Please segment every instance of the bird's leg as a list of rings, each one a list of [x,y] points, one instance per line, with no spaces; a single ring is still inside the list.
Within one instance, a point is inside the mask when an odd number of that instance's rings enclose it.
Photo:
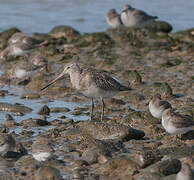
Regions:
[[[92,102],[90,115],[90,120],[92,120],[93,116],[94,103],[93,99],[92,97]]]
[[[102,107],[101,116],[101,122],[103,120],[104,114],[104,110],[105,104],[103,98],[101,99],[102,103]]]

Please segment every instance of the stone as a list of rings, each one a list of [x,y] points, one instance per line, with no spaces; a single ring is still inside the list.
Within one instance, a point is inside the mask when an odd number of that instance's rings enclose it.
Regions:
[[[135,139],[137,140],[142,138],[145,134],[143,131],[132,128],[130,126],[126,126],[121,124],[115,123],[108,124],[106,123],[100,122],[84,121],[86,122],[81,122],[76,125],[78,126],[83,133],[87,134],[92,137],[100,140],[117,139],[124,141],[130,140],[131,139]]]
[[[49,166],[44,166],[43,164],[43,166],[39,168],[35,176],[35,179],[33,180],[45,180],[43,179],[48,180],[63,180],[62,176],[61,175],[59,170],[53,167]]]
[[[45,106],[42,106],[38,112],[39,115],[49,115],[50,113],[50,109],[47,105],[43,105]]]

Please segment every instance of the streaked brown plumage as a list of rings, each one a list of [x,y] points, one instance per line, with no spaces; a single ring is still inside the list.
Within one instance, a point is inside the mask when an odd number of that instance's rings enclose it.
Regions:
[[[106,74],[90,68],[86,69],[82,69],[75,63],[69,63],[64,66],[64,70],[63,71],[57,78],[52,81],[46,86],[41,89],[42,90],[43,90],[65,75],[65,74],[69,74],[70,75],[70,79],[73,87],[79,91],[85,96],[89,98],[91,98],[92,102],[91,115],[90,113],[91,120],[93,116],[93,111],[94,105],[93,98],[101,98],[102,104],[102,106],[101,121],[104,115],[104,106],[105,106],[104,102],[104,98],[109,98],[121,91],[126,91],[131,90],[130,88],[122,85],[116,80],[110,76]]]

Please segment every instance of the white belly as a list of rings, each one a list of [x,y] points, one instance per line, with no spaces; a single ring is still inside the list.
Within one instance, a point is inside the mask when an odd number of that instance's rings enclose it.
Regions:
[[[137,23],[137,22],[134,18],[134,17],[125,12],[124,11],[121,15],[121,19],[124,25],[128,27],[135,27]]]
[[[16,69],[15,72],[15,76],[20,79],[21,79],[25,78],[28,74],[26,70],[22,69]]]
[[[153,117],[160,119],[162,118],[162,116],[163,110],[160,108],[156,108],[150,101],[149,106],[149,110]]]
[[[107,17],[107,21],[109,25],[113,28],[116,28],[121,26],[121,25],[120,21],[116,18],[115,18],[111,20],[110,21]]]
[[[49,158],[51,157],[51,153],[49,152],[39,152],[41,153],[32,154],[33,157],[38,161],[45,161]]]
[[[3,153],[9,151],[9,147],[8,143],[3,144],[5,145],[0,146],[0,153]]]

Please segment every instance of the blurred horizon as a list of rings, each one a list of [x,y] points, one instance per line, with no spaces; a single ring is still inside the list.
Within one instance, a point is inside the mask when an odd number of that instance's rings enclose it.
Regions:
[[[109,27],[106,21],[106,15],[109,9],[114,8],[120,13],[122,11],[122,7],[126,4],[130,4],[135,8],[143,10],[151,15],[159,16],[159,20],[165,21],[169,23],[173,26],[173,31],[178,31],[188,29],[194,27],[194,13],[193,9],[194,5],[194,1],[190,1],[176,0],[163,1],[155,0],[130,0],[132,1],[125,0],[119,1],[121,0],[109,0],[105,1],[101,0],[97,0],[92,2],[92,4],[90,0],[58,0],[54,1],[50,0],[33,0],[29,1],[23,0],[0,0],[1,5],[0,8],[1,22],[0,31],[3,31],[11,27],[17,27],[22,31],[30,34],[34,32],[46,33],[50,31],[54,26],[61,25],[66,25],[71,26],[77,30],[82,33],[87,32],[96,32],[105,31]]]

